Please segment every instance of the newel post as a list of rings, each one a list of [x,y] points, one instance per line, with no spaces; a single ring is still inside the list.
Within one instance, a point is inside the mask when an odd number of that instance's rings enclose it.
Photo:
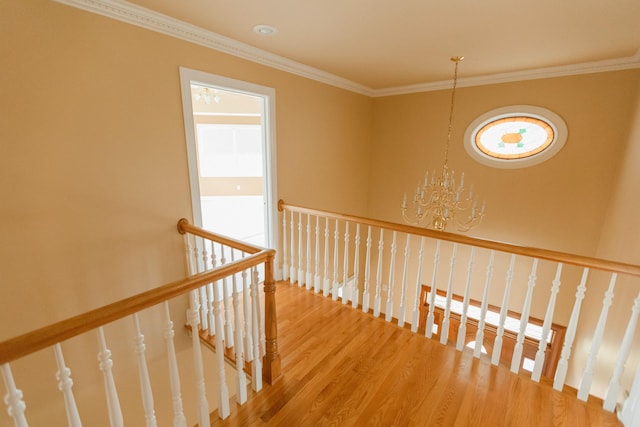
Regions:
[[[274,278],[274,256],[270,255],[265,263],[265,279],[264,283],[265,303],[265,354],[263,360],[263,377],[267,383],[272,384],[281,374],[281,360],[278,352],[277,333],[276,301],[275,298],[276,286]]]

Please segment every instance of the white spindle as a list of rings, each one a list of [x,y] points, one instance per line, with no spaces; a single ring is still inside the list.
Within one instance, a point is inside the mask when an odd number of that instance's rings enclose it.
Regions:
[[[478,327],[475,340],[475,345],[473,353],[475,358],[479,358],[481,354],[484,341],[484,329],[486,321],[486,317],[490,288],[494,265],[495,252],[493,249],[490,253],[490,259],[487,268],[484,288],[481,306],[480,317],[478,324]]]
[[[301,287],[305,284],[304,259],[303,258],[303,231],[302,229],[303,225],[302,212],[299,212],[298,221],[298,269],[297,274],[298,286]]]
[[[611,305],[614,294],[614,289],[617,277],[617,273],[612,273],[608,289],[605,293],[605,297],[603,301],[603,307],[599,317],[591,344],[590,351],[588,355],[587,361],[578,392],[577,396],[579,400],[586,401],[588,397],[591,386],[594,367],[601,344],[610,305]]]
[[[457,249],[457,243],[454,243],[452,252],[452,256],[450,262],[450,269],[448,282],[447,287],[446,300],[445,305],[444,316],[442,326],[442,330],[440,334],[440,340],[441,344],[446,345],[448,341],[448,336],[449,332],[450,322],[451,305],[452,297],[453,277],[455,268]]]
[[[251,285],[252,315],[253,349],[252,376],[252,388],[255,392],[262,390],[262,366],[260,350],[260,339],[259,320],[261,317],[258,284],[259,280],[257,268],[253,266]]]
[[[21,390],[16,387],[10,367],[8,363],[1,365],[1,370],[3,379],[7,392],[5,396],[4,401],[7,406],[8,415],[13,418],[15,427],[27,427],[28,425],[25,415],[26,405],[23,399],[23,394]]]
[[[354,280],[352,284],[351,296],[352,300],[352,308],[357,308],[359,303],[359,291],[358,287],[359,279],[359,265],[360,243],[360,224],[357,224],[356,227],[355,245],[354,266]]]
[[[422,282],[422,274],[424,254],[425,238],[424,236],[421,237],[420,246],[418,260],[418,267],[416,277],[415,294],[413,310],[411,331],[415,333],[418,331],[419,323],[420,306],[422,302],[421,302],[420,298]]]
[[[381,305],[382,268],[383,252],[384,243],[383,238],[383,234],[384,230],[380,228],[380,235],[378,245],[378,258],[376,278],[376,286],[374,300],[374,316],[377,317],[380,315]]]
[[[576,297],[569,323],[567,327],[560,359],[557,366],[555,375],[553,388],[556,390],[561,391],[565,382],[568,368],[568,361],[571,354],[572,345],[574,340],[580,313],[581,305],[583,299],[586,291],[586,283],[589,271],[586,267],[583,271],[582,277],[576,291]]]
[[[429,307],[426,324],[425,335],[427,338],[431,338],[433,333],[434,317],[435,302],[435,298],[437,290],[437,275],[440,253],[440,248],[441,244],[440,240],[436,240],[436,247],[434,255],[434,264],[431,287],[429,295]]]
[[[70,369],[66,366],[62,351],[61,346],[58,342],[54,347],[55,356],[58,370],[56,374],[56,378],[58,382],[58,388],[63,394],[68,423],[69,427],[81,427],[82,425],[72,390],[73,382]]]
[[[290,269],[289,262],[288,252],[287,229],[287,225],[286,210],[283,210],[282,213],[283,245],[282,243],[283,259],[283,264],[282,268],[283,276],[283,280],[289,280]]]
[[[232,280],[232,298],[235,329],[235,343],[238,343],[235,347],[236,369],[236,399],[239,404],[245,404],[247,397],[247,388],[246,375],[244,371],[244,360],[242,346],[244,342],[242,323],[240,308],[240,296],[238,290],[237,275],[233,273]],[[231,253],[231,262],[235,261],[234,256],[234,251],[232,248]]]
[[[135,333],[134,343],[135,347],[135,352],[137,357],[139,377],[143,407],[145,415],[145,425],[148,427],[154,427],[157,425],[154,408],[154,403],[152,391],[148,369],[145,356],[145,349],[144,336],[141,331],[138,314],[134,313],[133,317],[134,321]]]
[[[563,264],[559,263],[557,268],[556,275],[552,283],[551,293],[543,325],[542,334],[536,354],[533,372],[531,377],[534,381],[539,382],[542,373],[542,369],[545,361],[545,351],[548,343],[547,339],[551,327],[557,294],[561,283],[560,280]]]
[[[251,362],[253,359],[253,342],[252,325],[250,317],[251,315],[251,305],[250,286],[248,278],[248,270],[243,270],[241,274],[242,278],[242,289],[243,309],[244,331],[244,354],[247,362]],[[246,255],[244,252],[243,257]]]
[[[466,281],[464,294],[463,299],[463,304],[461,318],[457,338],[456,348],[459,352],[463,350],[465,345],[466,331],[466,327],[470,294],[470,287],[473,268],[474,262],[475,251],[475,247],[471,247],[470,257],[467,268],[467,277]]]
[[[208,331],[209,336],[215,335],[215,322],[213,313],[214,297],[213,287],[214,283],[210,283],[206,285],[207,291],[207,300],[208,306],[207,305],[208,320]],[[217,259],[214,247],[214,242],[210,241],[211,252],[210,253],[211,255],[210,260],[212,269],[215,269],[217,265]]]
[[[406,291],[408,275],[408,264],[410,253],[410,234],[406,234],[406,241],[404,253],[404,257],[403,272],[401,286],[401,293],[399,310],[398,319],[398,326],[403,327],[405,322],[405,309]]]
[[[186,419],[184,415],[181,393],[181,389],[178,366],[174,342],[174,338],[175,334],[170,315],[169,305],[166,300],[164,304],[165,316],[165,332],[164,336],[167,348],[167,353],[169,373],[170,387],[172,398],[174,416],[173,421],[173,427],[186,427]]]
[[[187,317],[188,323],[191,328],[192,345],[194,361],[195,381],[196,381],[197,391],[199,423],[200,427],[208,425],[209,419],[209,406],[206,394],[206,390],[203,363],[201,351],[201,346],[198,331],[198,309],[199,311],[197,290],[190,292],[190,306],[187,312]]]
[[[98,358],[99,362],[99,368],[103,375],[109,418],[111,427],[123,427],[123,419],[118,396],[112,372],[113,363],[111,359],[111,352],[107,347],[103,329],[104,328],[100,327],[97,329],[99,348]],[[197,311],[195,315],[197,316]]]
[[[338,262],[339,254],[339,221],[337,218],[335,222],[334,238],[333,267],[332,295],[332,299],[337,302],[339,285],[338,278],[338,272],[339,266]]]
[[[603,406],[606,411],[614,411],[621,389],[621,385],[620,380],[624,371],[626,362],[629,355],[635,334],[640,306],[640,292],[635,299],[632,309],[632,313],[627,326],[622,342],[612,377],[609,383]]]
[[[370,225],[368,228],[366,243],[366,257],[365,264],[364,283],[363,287],[362,310],[365,314],[369,311],[370,297],[370,284],[371,262],[371,249],[372,243],[371,232],[372,230]]]
[[[202,330],[208,330],[208,320],[209,314],[208,310],[209,304],[207,296],[207,291],[206,286],[199,287],[200,307],[200,320],[201,326],[200,326]]]
[[[533,291],[536,283],[536,274],[538,262],[537,257],[533,262],[532,268],[527,287],[527,291],[522,309],[518,335],[514,348],[511,365],[511,372],[518,373],[520,368],[523,350],[523,343],[524,343],[526,327],[529,320],[529,315]]]
[[[311,255],[311,215],[307,214],[306,235],[306,277],[305,279],[306,289],[309,290],[313,287],[312,260]]]
[[[232,319],[232,306],[228,302],[228,298],[231,293],[229,287],[229,283],[228,276],[225,276],[222,281],[223,286],[220,298],[224,308],[224,342],[226,348],[234,348],[234,337]],[[221,253],[221,265],[226,265],[225,247],[220,243]],[[233,257],[233,249],[231,249],[232,255]]]
[[[315,238],[314,271],[315,274],[314,279],[314,292],[319,294],[321,287],[320,264],[320,247],[319,243],[320,239],[320,229],[319,220],[320,222],[319,216],[316,216],[315,234]]]
[[[325,218],[324,241],[324,255],[323,288],[323,296],[328,297],[330,292],[329,266],[329,218]]]
[[[342,299],[342,303],[346,305],[350,298],[349,292],[348,279],[348,274],[349,270],[348,265],[348,251],[350,235],[349,234],[349,222],[346,222],[345,225],[344,251],[343,264],[343,276]]]
[[[290,229],[290,283],[293,284],[297,281],[295,263],[295,241],[294,226],[295,216],[294,212],[291,212]]]
[[[623,403],[621,409],[618,413],[618,418],[624,426],[637,426],[640,419],[640,367],[637,367],[628,397]]]
[[[227,418],[230,413],[228,387],[226,381],[225,367],[224,344],[223,337],[224,325],[223,314],[224,294],[225,290],[217,283],[214,287],[214,304],[213,309],[216,326],[216,330],[220,332],[215,335],[216,356],[216,364],[218,376],[218,412],[221,419]],[[224,265],[224,260],[220,262]],[[224,252],[222,256],[224,257]]]
[[[386,304],[385,319],[387,322],[391,322],[392,318],[393,304],[393,291],[394,277],[396,254],[397,247],[396,243],[397,237],[397,233],[394,229],[393,234],[391,248],[391,254],[388,285],[387,298]]]
[[[506,282],[501,305],[501,309],[499,319],[499,323],[492,351],[491,362],[493,365],[498,366],[500,362],[501,353],[506,319],[507,317],[510,292],[513,279],[515,262],[515,256],[513,253],[511,256],[509,268],[506,275]]]

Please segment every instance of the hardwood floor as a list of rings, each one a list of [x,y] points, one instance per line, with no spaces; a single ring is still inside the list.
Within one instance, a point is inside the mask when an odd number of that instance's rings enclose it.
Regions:
[[[547,383],[536,384],[524,375],[512,375],[506,366],[493,367],[488,360],[473,358],[470,351],[461,352],[398,326],[311,292],[283,282],[277,285],[279,350],[281,354],[283,376],[272,386],[266,386],[258,395],[251,392],[247,403],[241,407],[233,403],[230,417],[222,422],[214,411],[210,420],[214,426],[502,426],[621,426],[616,416],[602,410],[600,402],[581,403],[571,391],[557,392]]]

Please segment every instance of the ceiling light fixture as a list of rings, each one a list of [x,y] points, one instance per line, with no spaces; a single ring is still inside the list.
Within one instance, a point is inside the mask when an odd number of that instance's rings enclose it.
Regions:
[[[448,171],[448,156],[451,137],[452,123],[457,82],[457,74],[459,62],[463,60],[462,56],[451,57],[455,65],[447,138],[445,149],[444,163],[440,174],[436,171],[431,172],[427,171],[423,182],[418,184],[411,205],[407,201],[407,196],[405,192],[401,208],[403,219],[408,223],[419,226],[427,219],[425,226],[440,231],[444,231],[449,223],[454,223],[459,231],[465,232],[479,224],[484,216],[485,205],[479,208],[473,190],[473,185],[467,192],[464,187],[464,172],[457,183],[454,171]]]
[[[263,36],[268,36],[275,35],[278,31],[276,27],[270,25],[266,25],[262,24],[261,25],[257,25],[253,27],[253,31],[257,34]]]

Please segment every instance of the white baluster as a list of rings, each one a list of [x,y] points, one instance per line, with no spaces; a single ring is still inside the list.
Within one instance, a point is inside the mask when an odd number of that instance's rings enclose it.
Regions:
[[[618,418],[624,426],[632,426],[637,427],[638,423],[640,420],[640,367],[637,367],[628,398],[623,402],[621,410],[618,413]]]
[[[3,379],[7,392],[5,396],[4,401],[7,406],[8,415],[13,418],[15,427],[29,427],[24,413],[26,409],[26,405],[23,399],[23,394],[21,390],[16,388],[12,373],[9,364],[7,363],[1,365],[1,370]]]
[[[506,319],[508,312],[508,308],[511,284],[513,280],[515,260],[515,256],[512,253],[509,268],[506,275],[506,283],[503,295],[498,328],[494,342],[491,363],[496,366],[498,366],[500,362],[501,352]]]
[[[414,302],[412,320],[412,324],[411,331],[415,333],[418,331],[419,323],[420,307],[421,303],[420,298],[422,282],[422,274],[424,254],[425,238],[423,235],[421,239],[418,260],[418,267],[416,277],[415,295]]]
[[[334,241],[333,264],[333,270],[332,293],[332,299],[337,302],[339,285],[338,278],[338,267],[339,245],[339,222],[337,218],[335,222]]]
[[[181,389],[178,366],[174,343],[174,338],[175,334],[170,315],[169,305],[166,300],[164,304],[165,316],[165,332],[164,336],[167,348],[167,353],[169,372],[170,386],[172,398],[174,416],[173,421],[173,427],[186,427],[186,419],[184,415],[181,393]]]
[[[485,283],[481,307],[480,315],[473,354],[475,358],[479,358],[481,354],[484,341],[484,329],[486,321],[486,317],[490,288],[494,265],[495,251],[491,249],[489,263],[487,267]]]
[[[473,268],[474,262],[475,251],[475,247],[471,247],[470,257],[467,268],[467,276],[463,300],[463,304],[460,324],[459,326],[457,338],[456,349],[461,352],[464,348],[465,344],[466,332],[466,327],[470,294],[470,287]]]
[[[425,335],[427,338],[431,338],[433,333],[434,317],[435,302],[435,298],[437,290],[437,275],[440,253],[440,240],[437,240],[436,245],[436,249],[434,255],[434,267],[433,271],[431,287],[429,295],[429,307],[426,324]]]
[[[399,310],[398,319],[398,326],[403,327],[405,322],[405,310],[406,290],[408,275],[408,262],[410,255],[410,234],[406,234],[406,243],[404,253],[403,276],[402,274],[401,293]]]
[[[297,274],[295,266],[295,239],[294,228],[295,214],[291,211],[290,232],[290,247],[291,251],[290,258],[290,283],[294,285],[298,279],[296,275]]]
[[[572,345],[574,340],[578,322],[581,305],[583,299],[586,291],[586,283],[589,271],[589,268],[584,268],[581,280],[577,288],[576,297],[568,326],[566,332],[560,359],[557,366],[554,378],[554,383],[553,387],[555,390],[562,391],[566,378],[568,367],[568,361],[571,354]]]
[[[374,300],[374,316],[376,317],[380,316],[381,306],[382,266],[383,254],[383,245],[384,247],[383,234],[384,230],[380,228],[380,235],[378,245],[378,260],[376,278],[376,286]]]
[[[282,243],[283,257],[283,264],[282,268],[283,274],[283,280],[289,280],[290,274],[289,270],[290,268],[289,263],[288,250],[287,231],[287,227],[286,210],[283,210],[282,213],[283,245]]]
[[[207,291],[207,300],[208,328],[208,332],[209,336],[215,335],[215,322],[213,313],[214,297],[213,287],[214,285],[213,283],[209,283],[206,287]],[[217,265],[216,255],[214,247],[214,242],[210,240],[211,254],[210,260],[212,269],[215,269]]]
[[[315,272],[314,281],[314,292],[319,293],[321,288],[320,263],[320,245],[319,247],[320,235],[319,216],[316,216],[315,235],[315,245],[314,274]]]
[[[563,264],[559,263],[557,268],[556,275],[552,283],[551,293],[543,325],[542,334],[536,354],[533,372],[531,377],[534,381],[539,382],[541,376],[545,358],[545,351],[548,343],[547,339],[551,327],[556,300],[556,298],[561,283],[560,280]]]
[[[200,320],[201,326],[200,326],[202,330],[208,330],[208,320],[209,314],[208,310],[209,304],[207,296],[207,286],[203,286],[199,288],[200,304]]]
[[[386,303],[385,320],[390,323],[392,319],[393,303],[393,291],[394,275],[396,255],[397,246],[396,243],[397,233],[394,229],[393,234],[391,248],[391,254],[388,285],[387,299]]]
[[[362,310],[365,314],[369,311],[370,297],[370,284],[371,262],[371,247],[372,243],[371,234],[371,226],[368,226],[368,229],[366,243],[366,257],[365,264],[364,283],[363,287]]]
[[[251,286],[252,312],[253,349],[252,376],[252,388],[255,392],[262,390],[262,365],[260,347],[260,342],[259,319],[261,319],[260,308],[260,303],[258,285],[259,280],[257,268],[253,266]]]
[[[241,274],[242,278],[243,313],[244,323],[244,354],[247,362],[251,362],[253,359],[253,337],[250,318],[251,312],[251,306],[250,285],[248,279],[248,270],[243,270]],[[247,255],[244,252],[243,257]]]
[[[323,292],[323,296],[328,297],[330,292],[329,266],[329,218],[325,218],[324,241],[324,257]]]
[[[521,314],[519,329],[519,331],[513,353],[511,365],[511,373],[518,373],[520,368],[526,329],[528,322],[533,290],[536,283],[536,274],[538,262],[538,259],[534,259],[531,272],[528,283],[527,291]]]
[[[357,224],[356,227],[355,246],[354,265],[354,280],[352,284],[351,296],[352,298],[352,308],[357,308],[359,303],[359,291],[358,287],[359,279],[359,264],[360,242],[360,224]]]
[[[305,279],[306,289],[309,290],[313,287],[313,281],[311,251],[311,215],[307,214],[306,235],[306,277]]]
[[[213,309],[216,326],[216,330],[220,332],[215,335],[216,358],[216,362],[218,377],[218,413],[220,418],[224,419],[228,417],[230,413],[229,396],[228,387],[226,381],[225,366],[224,345],[223,336],[224,326],[223,313],[224,309],[223,305],[225,290],[217,283],[214,287],[214,304]],[[224,251],[221,256],[224,258]],[[224,264],[225,260],[220,262]]]
[[[614,294],[614,289],[617,277],[617,273],[612,273],[608,289],[605,293],[605,297],[603,301],[603,306],[593,337],[590,350],[585,368],[578,392],[577,396],[579,400],[586,401],[588,397],[591,386],[594,367],[601,344],[610,305],[611,305]]]
[[[111,359],[111,351],[107,348],[103,328],[99,327],[97,330],[99,347],[100,350],[98,354],[99,366],[100,370],[103,374],[104,383],[107,401],[109,418],[111,427],[123,427],[123,419],[116,388],[112,373],[112,369],[113,363]]]
[[[223,287],[220,301],[222,302],[224,309],[224,340],[226,349],[234,347],[234,337],[232,319],[232,309],[231,304],[228,303],[228,299],[231,293],[229,287],[228,275],[222,279]],[[222,244],[220,245],[221,251],[221,265],[226,265],[225,248]],[[233,249],[231,249],[232,255],[233,257]]]
[[[302,214],[303,213],[299,212],[298,221],[298,269],[297,274],[298,286],[301,287],[305,285],[305,272],[303,266],[304,266],[303,253],[303,238],[302,240],[303,234],[302,230],[303,224]]]
[[[157,425],[154,408],[154,403],[151,385],[146,361],[145,354],[145,350],[144,335],[142,334],[139,322],[138,314],[135,312],[133,316],[135,329],[135,337],[134,342],[138,365],[139,377],[143,407],[145,415],[145,425],[148,427],[154,427]]]
[[[615,408],[621,388],[620,380],[624,371],[626,362],[629,355],[635,334],[640,306],[640,292],[635,299],[632,309],[632,313],[627,326],[622,342],[612,377],[609,384],[603,406],[605,410],[612,412]]]
[[[236,397],[237,403],[241,405],[245,403],[247,398],[247,388],[246,375],[244,371],[244,362],[242,346],[244,341],[241,315],[240,310],[240,298],[237,284],[236,273],[232,277],[232,294],[235,330],[235,343],[238,343],[235,347],[236,369]],[[231,260],[234,261],[234,251],[232,248],[231,253]]]
[[[348,257],[349,237],[350,239],[349,230],[349,222],[345,222],[345,237],[344,239],[345,243],[344,247],[343,268],[343,276],[342,299],[342,303],[346,305],[350,298],[349,294],[348,277]]]
[[[62,352],[61,345],[58,343],[54,345],[54,349],[56,360],[58,370],[56,374],[56,378],[58,381],[58,388],[63,394],[68,423],[69,427],[81,427],[82,425],[72,390],[73,382],[70,369],[66,366]]]
[[[206,394],[206,390],[200,340],[197,332],[199,327],[198,323],[199,319],[198,312],[198,295],[197,290],[190,292],[190,306],[187,312],[187,320],[192,332],[191,332],[194,363],[194,368],[196,379],[198,402],[199,425],[202,427],[209,424],[209,406]]]
[[[452,294],[453,278],[455,266],[457,250],[457,243],[454,243],[452,252],[452,256],[450,262],[450,269],[448,282],[447,289],[445,306],[444,317],[442,325],[442,330],[440,334],[440,340],[441,344],[446,345],[448,341],[448,337],[450,324],[451,302],[452,298]]]

